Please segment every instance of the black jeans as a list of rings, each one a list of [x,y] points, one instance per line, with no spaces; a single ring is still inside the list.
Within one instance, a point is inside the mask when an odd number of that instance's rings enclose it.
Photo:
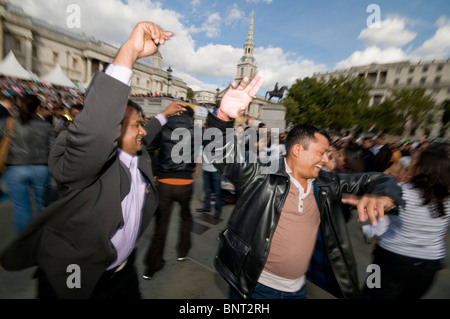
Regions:
[[[156,271],[160,267],[163,257],[165,244],[173,203],[174,202],[178,202],[181,207],[181,217],[182,219],[180,233],[177,248],[178,257],[186,257],[191,247],[191,239],[192,217],[190,209],[190,205],[193,189],[193,184],[187,185],[171,185],[163,183],[158,183],[159,203],[156,213],[156,220],[155,231],[152,242],[146,256],[145,262],[149,273]]]
[[[440,260],[427,260],[409,257],[397,254],[384,249],[377,245],[373,253],[374,258],[372,262],[380,267],[381,275],[381,288],[368,288],[367,283],[364,288],[362,297],[365,299],[419,299],[426,293],[431,286],[437,272],[442,268]]]

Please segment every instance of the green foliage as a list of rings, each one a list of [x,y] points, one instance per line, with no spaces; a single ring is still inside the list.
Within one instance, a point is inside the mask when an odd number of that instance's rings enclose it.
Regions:
[[[402,134],[405,129],[410,131],[416,128],[422,127],[425,128],[430,124],[430,118],[429,116],[433,110],[433,100],[431,96],[426,94],[426,90],[422,88],[417,88],[407,89],[405,88],[400,90],[394,91],[390,98],[386,99],[386,101],[374,108],[372,115],[373,120],[376,122],[378,127],[384,132],[395,134]]]
[[[444,126],[446,126],[450,121],[450,100],[445,100],[442,104],[442,105],[444,112],[442,120]]]
[[[195,95],[193,90],[189,87],[187,89],[187,100],[191,100],[191,101],[195,100]]]
[[[342,77],[333,79],[328,82],[319,81],[313,78],[306,78],[302,80],[298,80],[290,89],[287,98],[283,101],[287,111],[286,118],[294,124],[307,123],[330,129],[337,130],[351,129],[356,124],[361,125],[360,121],[367,110],[370,88],[363,78],[353,78]]]
[[[431,96],[427,95],[425,89],[419,88],[397,90],[380,105],[368,106],[370,97],[369,93],[371,88],[363,77],[342,77],[334,78],[327,82],[321,81],[314,78],[306,78],[298,81],[290,88],[289,93],[284,102],[286,109],[286,119],[293,124],[308,123],[327,129],[336,131],[351,130],[362,132],[367,132],[372,125],[376,123],[376,131],[397,135],[402,134],[407,123],[410,129],[421,127],[426,128],[431,124],[430,117],[433,111],[433,101]],[[447,116],[444,120],[450,116],[449,103],[446,103]]]

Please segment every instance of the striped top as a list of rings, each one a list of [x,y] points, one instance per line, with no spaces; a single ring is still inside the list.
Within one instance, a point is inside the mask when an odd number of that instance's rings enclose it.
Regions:
[[[445,216],[438,218],[431,218],[430,205],[424,206],[420,190],[414,189],[412,184],[402,184],[403,198],[406,204],[405,209],[401,208],[398,216],[390,216],[390,225],[388,230],[379,238],[378,245],[387,250],[402,255],[421,259],[432,260],[444,259],[446,255],[445,238],[450,221],[450,197],[444,203]]]

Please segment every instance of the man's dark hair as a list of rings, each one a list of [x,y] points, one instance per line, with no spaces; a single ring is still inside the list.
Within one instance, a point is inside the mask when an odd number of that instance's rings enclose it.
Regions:
[[[311,142],[312,141],[316,141],[315,133],[320,134],[326,137],[330,142],[330,138],[327,132],[313,125],[307,124],[302,124],[294,127],[289,133],[286,139],[286,153],[289,154],[292,147],[296,144],[302,145],[305,150],[307,150]]]
[[[73,105],[72,104],[71,109],[76,109],[80,111],[80,112],[84,109],[84,105],[79,103]]]
[[[189,106],[187,106],[183,107],[187,110],[182,113],[186,113],[189,117],[194,118],[194,110]]]
[[[41,101],[38,96],[37,96],[33,94],[25,94],[25,95],[19,98],[18,101],[19,109],[18,107],[20,120],[23,125],[27,124],[31,119],[33,114],[36,112],[37,108],[41,105]]]
[[[127,105],[131,107],[136,110],[138,114],[142,117],[144,117],[144,112],[141,106],[135,102],[134,102],[130,100],[128,100]]]

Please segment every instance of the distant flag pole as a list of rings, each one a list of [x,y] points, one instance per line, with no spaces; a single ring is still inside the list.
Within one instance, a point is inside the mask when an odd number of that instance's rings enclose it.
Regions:
[[[373,130],[376,126],[376,124],[373,124],[369,129],[368,131],[369,133],[373,131]]]

